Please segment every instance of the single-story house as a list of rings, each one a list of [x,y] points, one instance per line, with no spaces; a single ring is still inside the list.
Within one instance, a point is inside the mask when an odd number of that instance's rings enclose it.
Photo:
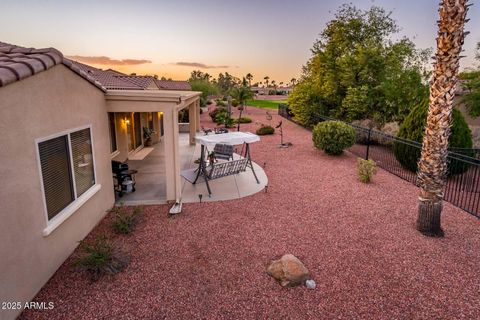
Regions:
[[[162,82],[161,89],[153,77],[130,76],[111,70],[102,70],[67,59],[57,50],[52,48],[38,49],[20,47],[0,42],[0,143],[3,154],[0,176],[2,180],[0,187],[1,218],[0,229],[0,301],[29,302],[72,252],[78,244],[104,216],[115,202],[111,160],[124,161],[144,146],[145,140],[142,129],[149,128],[155,130],[154,143],[161,140],[165,155],[166,200],[180,201],[181,187],[178,136],[178,112],[188,107],[190,143],[195,144],[194,136],[199,129],[199,98],[201,93],[176,89],[181,85],[173,82],[174,90],[164,88],[169,85]],[[21,310],[1,310],[1,319],[14,319]],[[182,89],[190,88],[183,83]]]

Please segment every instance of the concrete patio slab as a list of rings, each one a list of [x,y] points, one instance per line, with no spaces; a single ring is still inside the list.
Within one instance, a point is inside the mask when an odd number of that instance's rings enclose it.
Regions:
[[[141,160],[128,160],[129,167],[138,171],[135,177],[136,181],[136,191],[131,193],[126,194],[122,197],[116,197],[116,204],[133,205],[145,205],[162,204],[166,203],[166,190],[164,156],[164,147],[162,142],[154,145],[152,151]],[[237,199],[254,194],[263,190],[268,183],[268,179],[262,167],[255,163],[253,163],[255,171],[260,182],[261,183],[257,183],[249,167],[245,172],[235,175],[217,179],[209,182],[212,192],[211,198],[209,197],[205,182],[201,179],[194,186],[183,178],[182,193],[182,202],[186,203],[199,202],[199,194],[202,194],[202,201],[219,201]],[[180,160],[181,170],[195,168],[199,165],[193,162],[200,157],[200,145],[193,146],[189,144],[189,135],[184,133],[179,134],[180,146]],[[241,151],[241,146],[237,146],[238,153]],[[239,159],[239,155],[235,154],[235,159]]]

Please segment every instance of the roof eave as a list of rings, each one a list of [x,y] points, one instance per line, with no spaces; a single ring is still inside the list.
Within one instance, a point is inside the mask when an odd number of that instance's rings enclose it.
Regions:
[[[188,100],[201,95],[201,92],[191,91],[178,91],[156,90],[106,90],[105,96],[107,100],[119,100],[138,101],[171,102],[180,103],[184,101]]]

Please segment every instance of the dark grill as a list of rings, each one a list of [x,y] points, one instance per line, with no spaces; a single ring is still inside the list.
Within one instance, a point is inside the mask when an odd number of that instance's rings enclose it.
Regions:
[[[118,193],[119,197],[122,197],[124,193],[131,192],[135,192],[135,174],[139,171],[135,170],[130,170],[128,165],[126,162],[112,161],[112,170],[114,182],[114,190]]]

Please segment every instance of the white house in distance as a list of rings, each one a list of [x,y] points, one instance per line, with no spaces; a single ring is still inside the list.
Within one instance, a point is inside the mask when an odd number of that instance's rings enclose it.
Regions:
[[[188,107],[190,143],[195,144],[194,136],[199,129],[200,93],[190,91],[188,83],[162,81],[150,77],[130,76],[111,70],[101,70],[64,58],[61,52],[53,48],[41,49],[24,48],[0,42],[0,143],[3,154],[0,170],[2,181],[0,188],[0,257],[0,301],[30,301],[81,241],[115,204],[111,160],[123,161],[143,147],[145,140],[142,129],[146,127],[154,130],[153,143],[162,139],[165,157],[166,200],[179,200],[181,196],[179,149],[178,112]],[[2,311],[2,319],[14,319],[21,310]]]

